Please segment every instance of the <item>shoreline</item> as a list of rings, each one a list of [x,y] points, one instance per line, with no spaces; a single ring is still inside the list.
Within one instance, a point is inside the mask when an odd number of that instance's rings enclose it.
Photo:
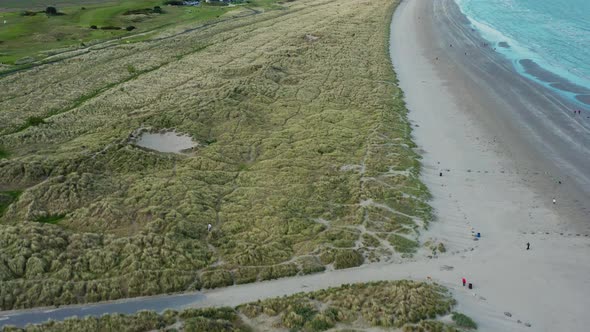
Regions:
[[[582,309],[590,305],[590,287],[584,278],[590,271],[590,265],[585,258],[590,239],[576,233],[589,229],[584,221],[585,207],[582,201],[574,202],[584,194],[564,174],[572,158],[552,166],[553,161],[560,161],[561,154],[546,152],[561,147],[563,138],[551,133],[547,147],[533,147],[537,134],[558,118],[557,126],[567,120],[568,114],[548,114],[534,108],[541,103],[558,103],[554,96],[547,95],[515,72],[508,61],[503,60],[490,49],[478,47],[480,40],[467,25],[467,21],[452,1],[404,0],[398,8],[392,25],[391,56],[409,111],[409,119],[414,124],[413,137],[421,152],[423,168],[422,180],[430,189],[434,197],[431,203],[439,220],[424,235],[424,239],[433,238],[444,242],[452,255],[460,255],[460,260],[449,265],[454,267],[452,273],[457,281],[464,277],[475,282],[477,289],[473,292],[454,286],[455,297],[459,300],[459,310],[474,318],[482,331],[526,331],[531,329],[524,324],[529,322],[534,330],[555,330],[584,331],[590,322]],[[472,232],[482,232],[481,241],[473,241]],[[527,242],[531,243],[531,251],[524,249]],[[552,197],[557,197],[558,204],[551,204]],[[512,317],[505,316],[503,312],[510,312]]]
[[[430,37],[423,35],[422,38],[432,38],[428,42],[433,46],[429,52],[434,56],[438,55],[441,60],[435,63],[438,73],[460,83],[455,85],[453,94],[471,95],[476,102],[469,112],[496,141],[498,150],[514,162],[513,172],[518,173],[538,195],[543,197],[545,206],[551,206],[552,199],[556,198],[559,203],[557,207],[560,216],[570,221],[562,223],[568,230],[587,232],[590,228],[588,217],[590,210],[590,169],[586,166],[590,157],[590,119],[584,115],[574,116],[570,110],[577,107],[550,90],[520,74],[509,60],[489,47],[480,47],[485,40],[470,28],[468,18],[464,16],[453,0],[441,0],[433,3],[432,24],[438,28],[432,30]]]

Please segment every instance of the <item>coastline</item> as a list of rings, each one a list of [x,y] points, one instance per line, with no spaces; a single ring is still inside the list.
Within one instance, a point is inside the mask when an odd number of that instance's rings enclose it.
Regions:
[[[590,228],[588,217],[590,210],[590,170],[587,166],[590,159],[590,118],[587,114],[573,115],[571,110],[578,108],[552,91],[518,73],[510,61],[490,47],[482,47],[483,40],[476,31],[472,30],[467,19],[453,0],[433,1],[432,24],[438,28],[432,30],[429,43],[433,46],[429,52],[434,57],[439,56],[440,61],[435,63],[438,73],[459,83],[454,86],[455,94],[470,95],[476,102],[469,112],[496,140],[498,151],[504,154],[515,163],[513,172],[518,173],[538,195],[542,196],[545,205],[550,206],[553,197],[560,203],[557,207],[560,216],[569,220],[562,225],[569,230],[587,232]]]
[[[587,174],[579,174],[586,152],[583,147],[572,155],[572,148],[565,143],[573,137],[567,133],[583,134],[586,128],[569,114],[548,111],[568,107],[560,100],[513,71],[510,63],[488,48],[480,48],[481,40],[471,29],[453,1],[404,0],[398,7],[392,25],[391,56],[409,111],[409,119],[414,124],[413,135],[423,157],[423,179],[433,194],[432,205],[439,220],[423,235],[424,239],[434,238],[446,242],[449,253],[462,257],[454,264],[448,263],[457,281],[462,277],[473,280],[478,287],[473,293],[461,287],[453,287],[460,309],[478,322],[481,331],[526,331],[528,322],[535,331],[553,330],[584,331],[590,322],[582,308],[589,307],[590,286],[586,280],[590,267],[585,258],[590,240],[584,233],[588,230],[584,188]],[[480,241],[473,241],[472,231],[482,233]],[[527,242],[531,243],[533,251],[524,249]],[[552,204],[552,197],[557,197],[557,204]]]

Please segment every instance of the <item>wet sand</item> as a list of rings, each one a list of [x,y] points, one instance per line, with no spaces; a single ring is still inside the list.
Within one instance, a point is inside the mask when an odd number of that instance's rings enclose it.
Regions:
[[[581,108],[569,103],[546,88],[518,74],[511,63],[494,51],[493,46],[482,47],[484,40],[473,30],[453,0],[433,1],[431,6],[426,7],[416,20],[421,23],[416,35],[423,47],[422,53],[436,69],[437,73],[447,81],[445,85],[454,96],[461,99],[460,103],[466,113],[481,125],[492,137],[493,149],[514,162],[514,168],[506,171],[516,173],[541,196],[546,204],[554,197],[560,203],[557,208],[561,216],[568,219],[567,226],[576,231],[587,231],[590,227],[590,112],[586,111],[579,115],[574,115],[572,110]]]

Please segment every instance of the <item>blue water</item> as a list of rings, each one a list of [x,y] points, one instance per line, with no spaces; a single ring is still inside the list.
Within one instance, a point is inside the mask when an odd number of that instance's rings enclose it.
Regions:
[[[576,95],[586,94],[590,93],[590,0],[455,0],[459,6],[464,15],[468,17],[475,29],[501,53],[513,62],[516,69],[520,73],[544,85],[579,105],[589,106],[576,99]],[[554,87],[543,81],[526,73],[520,62],[523,59],[530,59],[544,69],[582,88],[582,92],[575,93]],[[507,43],[509,47],[501,47],[501,42]]]

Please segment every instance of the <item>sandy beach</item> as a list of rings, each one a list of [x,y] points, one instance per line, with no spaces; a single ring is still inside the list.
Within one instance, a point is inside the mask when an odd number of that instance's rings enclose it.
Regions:
[[[452,0],[411,0],[402,2],[396,11],[391,26],[390,54],[409,110],[409,118],[414,126],[413,137],[423,158],[422,179],[431,190],[437,219],[421,237],[422,242],[434,238],[445,243],[448,252],[432,259],[424,249],[403,263],[386,263],[368,264],[356,268],[188,293],[138,298],[94,304],[2,312],[0,316],[0,327],[5,324],[23,325],[72,316],[97,315],[108,313],[132,313],[143,309],[161,311],[166,308],[179,309],[189,307],[232,306],[260,299],[337,286],[347,283],[402,279],[431,280],[449,288],[458,302],[457,310],[471,316],[479,325],[479,331],[587,331],[590,321],[585,309],[590,307],[590,262],[587,258],[590,247],[590,232],[588,216],[589,175],[583,164],[589,160],[588,119],[574,117],[566,112],[568,105],[515,73],[492,49],[479,47],[481,40],[469,27]],[[475,285],[471,291],[460,284],[462,276]],[[479,232],[482,236],[476,242],[473,235]],[[527,241],[532,248],[526,250]]]
[[[516,74],[509,62],[503,60],[490,48],[481,47],[483,42],[471,29],[452,0],[435,1],[411,0],[403,2],[397,10],[392,24],[391,55],[415,126],[414,137],[422,151],[425,181],[436,198],[432,201],[440,221],[429,230],[432,236],[448,241],[452,252],[467,246],[471,229],[483,235],[472,255],[465,259],[457,271],[480,285],[477,293],[487,299],[480,301],[460,301],[463,310],[480,321],[481,331],[518,330],[526,327],[516,321],[530,321],[536,331],[585,331],[590,322],[582,309],[589,305],[590,286],[587,277],[590,267],[586,256],[590,242],[588,238],[588,170],[583,168],[590,159],[587,147],[588,120],[574,117],[567,112],[568,105]],[[512,313],[512,318],[503,315],[503,311]],[[527,242],[531,243],[531,250],[525,250]]]

